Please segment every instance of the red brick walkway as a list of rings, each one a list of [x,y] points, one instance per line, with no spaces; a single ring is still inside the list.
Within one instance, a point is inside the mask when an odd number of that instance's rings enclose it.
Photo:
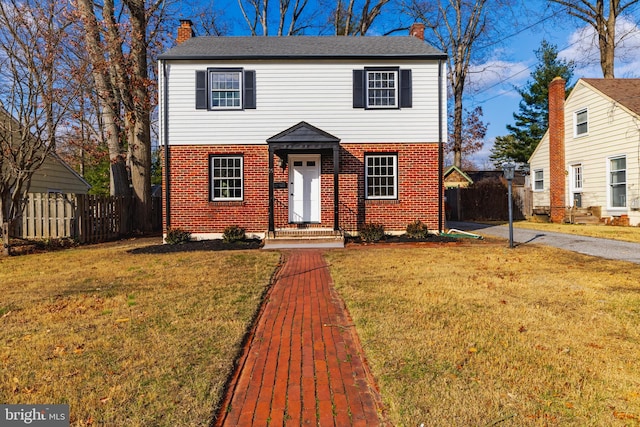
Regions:
[[[320,252],[316,250],[299,250],[286,253],[286,261],[269,293],[257,322],[254,334],[244,355],[217,421],[216,426],[280,426],[284,425],[357,426],[373,426],[386,424],[380,412],[379,397],[363,359],[362,352],[352,324],[333,288],[327,266]]]

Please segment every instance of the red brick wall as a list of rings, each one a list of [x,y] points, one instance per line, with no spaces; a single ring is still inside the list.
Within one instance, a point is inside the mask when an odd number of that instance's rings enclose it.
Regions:
[[[550,218],[552,222],[559,223],[564,221],[565,215],[565,182],[566,178],[565,169],[565,119],[564,112],[565,90],[565,82],[561,77],[556,77],[549,85],[549,153],[550,165],[549,175],[550,195]]]
[[[170,146],[170,186],[171,228],[184,228],[193,233],[221,233],[227,225],[240,225],[250,232],[265,232],[268,227],[268,147],[264,145],[233,146]],[[344,144],[341,149],[339,186],[340,204],[340,227],[354,232],[361,224],[371,222],[382,223],[387,231],[403,231],[408,223],[417,219],[426,223],[430,229],[438,229],[438,144],[400,144]],[[244,200],[240,202],[209,202],[209,158],[210,154],[242,154],[244,158]],[[398,153],[398,200],[364,200],[364,153]],[[323,154],[321,169],[321,227],[334,228],[333,156]],[[275,227],[286,227],[288,222],[288,189],[274,189]],[[288,182],[288,167],[282,170],[276,157],[274,161],[274,182]],[[166,217],[164,225],[166,231]]]

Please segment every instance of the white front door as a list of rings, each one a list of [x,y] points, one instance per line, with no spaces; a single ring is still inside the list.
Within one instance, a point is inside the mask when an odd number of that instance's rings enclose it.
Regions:
[[[321,159],[320,155],[291,155],[288,160],[289,168],[289,222],[294,223],[320,223],[320,163]]]
[[[582,179],[583,181],[582,164],[571,165],[570,193],[570,206],[575,207],[582,207]]]

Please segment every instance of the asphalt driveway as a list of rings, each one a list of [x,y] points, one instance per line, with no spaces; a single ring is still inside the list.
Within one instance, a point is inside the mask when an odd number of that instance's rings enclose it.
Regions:
[[[514,245],[542,244],[560,248],[584,254],[610,259],[626,261],[640,264],[640,244],[568,234],[535,230],[514,228]],[[485,236],[497,237],[507,239],[509,238],[509,225],[491,225],[468,222],[447,221],[447,226],[451,229],[466,231]]]

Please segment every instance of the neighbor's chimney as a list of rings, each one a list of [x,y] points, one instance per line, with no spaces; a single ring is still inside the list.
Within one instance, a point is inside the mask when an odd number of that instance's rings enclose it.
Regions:
[[[565,218],[565,192],[566,178],[567,174],[565,168],[565,117],[564,112],[565,90],[565,80],[560,77],[555,77],[549,85],[549,154],[550,168],[549,172],[550,198],[550,218],[553,223],[562,223]]]
[[[193,25],[192,21],[187,19],[182,19],[184,20],[180,20],[180,25],[178,28],[178,32],[176,41],[178,45],[189,39],[195,35],[192,27]]]
[[[417,38],[421,40],[425,40],[424,39],[425,24],[421,23],[416,23],[412,24],[409,31],[409,35]]]

